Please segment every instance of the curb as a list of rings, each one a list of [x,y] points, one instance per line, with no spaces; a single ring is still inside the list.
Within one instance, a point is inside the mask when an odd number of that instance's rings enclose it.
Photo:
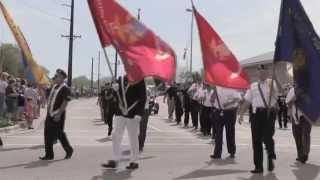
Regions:
[[[25,126],[25,123],[21,122],[23,123],[19,123],[15,125],[7,127],[1,128],[0,129],[0,133],[9,133],[13,131],[15,131],[19,129],[20,129]]]

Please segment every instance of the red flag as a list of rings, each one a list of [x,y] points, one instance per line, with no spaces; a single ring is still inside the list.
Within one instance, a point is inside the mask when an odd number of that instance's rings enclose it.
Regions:
[[[135,18],[125,9],[114,0],[88,0],[89,5],[103,48],[111,44],[116,48],[122,58],[129,81],[133,82],[142,80],[146,77],[150,76],[159,78],[165,81],[171,81],[175,78],[176,68],[176,57],[174,52],[170,46]]]
[[[197,11],[195,7],[193,7],[194,15],[195,15],[198,27],[201,44],[203,60],[204,68],[204,81],[208,84],[216,85],[229,88],[240,89],[247,89],[250,83],[245,72],[244,72],[236,58],[228,48],[223,41],[206,20]]]

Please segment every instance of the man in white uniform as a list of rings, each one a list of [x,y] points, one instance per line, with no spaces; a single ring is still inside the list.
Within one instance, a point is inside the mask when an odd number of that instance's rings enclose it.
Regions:
[[[241,124],[243,121],[243,115],[249,107],[251,103],[252,107],[252,111],[250,119],[251,120],[252,142],[253,146],[254,158],[255,169],[250,172],[255,173],[263,173],[263,143],[265,144],[268,156],[268,169],[270,172],[274,170],[274,166],[273,162],[276,158],[274,143],[273,137],[275,132],[275,125],[277,102],[278,92],[278,88],[275,82],[268,78],[268,70],[264,65],[260,65],[258,69],[259,69],[259,81],[251,84],[250,89],[246,93],[244,98],[245,100],[240,110],[240,114],[239,123]]]
[[[220,87],[216,87],[214,94],[215,100],[215,104],[216,112],[215,110],[216,130],[216,139],[214,153],[211,157],[213,159],[221,159],[223,140],[223,131],[225,126],[226,132],[226,136],[228,152],[230,154],[229,158],[234,158],[236,153],[235,132],[235,127],[237,116],[237,111],[241,97],[241,93],[236,90]]]

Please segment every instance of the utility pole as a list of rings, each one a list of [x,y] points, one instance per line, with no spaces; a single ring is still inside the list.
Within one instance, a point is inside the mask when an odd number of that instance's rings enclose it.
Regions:
[[[194,27],[193,29],[194,25],[194,14],[193,9],[188,9],[190,8],[186,9],[186,11],[191,13],[192,18],[191,19],[191,35],[190,33],[191,37],[190,52],[190,71],[192,74],[192,70],[193,56],[193,31]]]
[[[93,76],[94,72],[93,74],[94,68],[94,58],[92,57],[91,71],[91,91],[93,91]]]
[[[98,57],[98,82],[97,80],[98,88],[98,93],[100,90],[100,52],[99,50]]]
[[[72,85],[72,76],[73,58],[73,40],[76,38],[81,38],[81,36],[75,36],[74,33],[74,0],[71,0],[71,5],[65,4],[63,4],[63,6],[70,7],[71,9],[70,19],[62,18],[62,19],[71,21],[70,22],[70,31],[69,36],[63,35],[62,36],[62,37],[69,38],[69,49],[68,66],[68,81],[67,83],[70,88]]]

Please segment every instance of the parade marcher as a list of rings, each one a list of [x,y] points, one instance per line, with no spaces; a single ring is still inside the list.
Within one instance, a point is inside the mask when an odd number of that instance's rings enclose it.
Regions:
[[[226,130],[226,136],[228,153],[230,154],[229,158],[235,158],[236,149],[235,136],[235,126],[237,118],[237,112],[240,100],[241,100],[241,94],[237,90],[219,87],[214,87],[215,91],[213,93],[215,97],[215,115],[216,124],[215,122],[216,129],[215,146],[213,155],[210,157],[213,159],[221,159],[223,140],[223,135],[224,127]]]
[[[119,162],[121,158],[121,143],[124,134],[124,130],[127,129],[130,143],[131,151],[131,155],[130,164],[125,168],[130,169],[136,169],[140,166],[135,162],[138,160],[139,150],[139,141],[138,137],[139,133],[139,125],[144,112],[146,100],[146,89],[144,80],[141,81],[135,84],[129,84],[127,77],[119,77],[118,83],[114,83],[113,87],[117,94],[119,103],[118,104],[116,115],[114,119],[115,128],[112,136],[112,140],[114,160],[109,161],[107,164],[102,164],[102,167],[107,168],[117,168]]]
[[[116,93],[111,86],[111,84],[109,84],[106,89],[105,92],[104,102],[105,104],[104,117],[106,122],[108,126],[108,136],[111,136],[113,129],[113,119],[116,112],[117,103],[118,103],[117,97]]]
[[[48,99],[47,116],[45,122],[45,128],[44,132],[45,140],[45,156],[39,158],[42,160],[50,160],[54,159],[53,144],[56,139],[60,141],[66,153],[65,159],[70,159],[73,153],[73,149],[70,144],[64,131],[64,127],[66,115],[66,110],[68,103],[71,99],[71,92],[69,88],[64,82],[67,76],[67,74],[63,70],[59,69],[56,72],[55,80],[55,84],[52,88]]]
[[[204,136],[210,136],[211,132],[212,124],[213,120],[212,122],[213,113],[212,115],[213,110],[214,102],[212,98],[213,93],[213,89],[211,88],[207,85],[206,84],[200,93],[199,92],[200,101],[203,107],[202,106],[201,113],[202,122],[201,126],[202,132]]]
[[[279,107],[278,116],[279,127],[281,130],[284,126],[285,129],[287,129],[288,116],[287,116],[288,111],[286,101],[286,96],[284,95],[282,95],[278,97],[278,103]]]
[[[250,89],[246,93],[244,98],[245,100],[241,107],[239,121],[240,125],[243,121],[244,114],[252,103],[252,117],[250,117],[251,121],[252,140],[254,161],[255,169],[250,172],[255,173],[263,173],[263,142],[266,146],[268,158],[268,169],[270,172],[274,170],[274,164],[273,162],[276,158],[274,143],[273,137],[275,133],[275,127],[276,111],[278,92],[279,88],[276,83],[271,80],[266,77],[268,77],[268,73],[267,69],[264,65],[260,65],[258,69],[259,71],[259,81],[251,84]]]
[[[311,135],[312,125],[308,121],[301,111],[297,108],[296,103],[296,96],[300,95],[296,94],[295,89],[296,88],[292,87],[289,92],[286,98],[286,102],[289,106],[291,112],[292,120],[292,130],[294,138],[296,143],[297,153],[297,158],[296,160],[302,163],[306,163],[307,159],[308,160],[310,149],[311,138],[310,133]]]
[[[171,122],[173,119],[173,115],[175,108],[175,103],[174,99],[175,101],[174,95],[175,97],[175,82],[174,85],[170,86],[166,91],[163,101],[165,103],[167,100],[168,110],[168,117]]]
[[[182,97],[182,92],[178,89],[179,85],[177,83],[173,89],[174,95],[175,108],[175,112],[176,122],[178,126],[181,122],[181,118],[183,114]]]
[[[191,106],[191,116],[194,129],[198,129],[199,121],[199,115],[200,107],[198,101],[198,97],[199,89],[201,89],[201,86],[199,82],[195,81],[191,86],[188,91],[188,93],[191,99],[190,108]]]
[[[188,93],[188,89],[191,87],[187,84],[186,83],[182,90],[183,100],[184,117],[184,126],[187,127],[188,127],[189,123],[191,108],[191,101],[190,97]]]
[[[206,91],[206,85],[204,84],[202,84],[201,88],[198,89],[197,97],[199,108],[199,114],[200,126],[200,130],[202,134],[205,134],[206,125],[205,122],[206,115],[205,115],[203,110],[204,108],[204,101],[205,97],[201,95]]]
[[[149,104],[151,93],[148,89],[147,94],[147,96],[144,111],[144,113],[141,120],[140,124],[139,139],[139,152],[143,153],[146,138],[148,122],[149,121],[150,109]]]

